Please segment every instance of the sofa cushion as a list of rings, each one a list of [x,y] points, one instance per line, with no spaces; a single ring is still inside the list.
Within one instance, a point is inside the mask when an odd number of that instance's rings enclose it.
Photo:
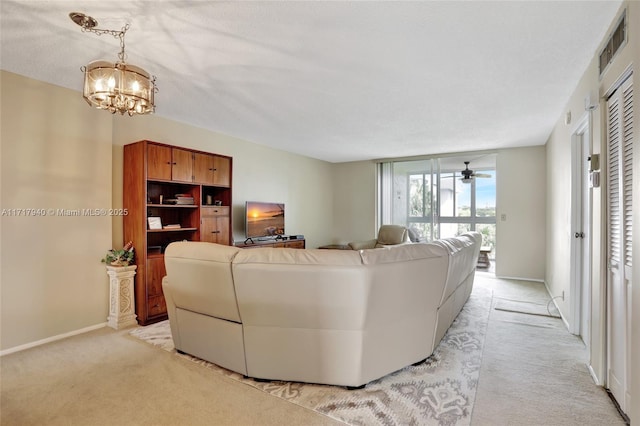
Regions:
[[[380,245],[394,245],[403,243],[408,242],[407,228],[403,226],[397,225],[384,225],[380,227],[377,239],[377,243]]]

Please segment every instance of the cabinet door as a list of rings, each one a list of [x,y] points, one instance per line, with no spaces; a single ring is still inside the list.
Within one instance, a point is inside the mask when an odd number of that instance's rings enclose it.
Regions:
[[[163,296],[156,296],[150,297],[147,301],[148,317],[153,317],[161,315],[166,315],[167,313],[166,302]]]
[[[171,180],[172,165],[171,167],[172,157],[171,148],[169,147],[150,144],[147,147],[147,179]]]
[[[214,175],[215,163],[213,155],[198,153],[194,153],[194,168],[193,172],[194,178],[194,182],[209,185],[214,185]]]
[[[201,215],[201,226],[200,233],[201,241],[216,243],[225,245],[229,245],[229,211],[228,207],[219,207],[207,208],[203,207]]]
[[[213,184],[220,186],[230,186],[231,178],[231,163],[230,158],[218,156],[214,156],[214,167],[213,165],[214,177]]]
[[[171,180],[191,182],[193,179],[193,156],[191,151],[176,148],[172,148],[172,167]]]
[[[147,293],[147,297],[162,295],[162,280],[166,273],[164,261],[164,256],[154,256],[148,258],[146,262]]]

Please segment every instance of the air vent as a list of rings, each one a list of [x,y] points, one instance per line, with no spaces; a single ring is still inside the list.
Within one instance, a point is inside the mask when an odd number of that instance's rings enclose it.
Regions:
[[[626,10],[625,10],[615,29],[608,40],[600,54],[599,61],[600,76],[602,76],[606,69],[622,46],[626,43]]]

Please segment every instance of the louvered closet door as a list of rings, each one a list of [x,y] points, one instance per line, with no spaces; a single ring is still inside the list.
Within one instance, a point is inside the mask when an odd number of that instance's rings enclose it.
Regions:
[[[608,353],[607,385],[623,410],[628,413],[630,373],[629,357],[630,329],[630,309],[632,254],[632,159],[633,154],[632,147],[634,127],[633,118],[633,91],[632,80],[630,76],[607,101],[607,114],[608,164],[607,181],[608,201],[607,205],[608,219]]]

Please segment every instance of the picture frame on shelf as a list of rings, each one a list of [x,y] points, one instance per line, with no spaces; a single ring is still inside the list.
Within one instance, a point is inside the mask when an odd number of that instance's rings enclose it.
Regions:
[[[150,230],[161,230],[162,228],[161,218],[159,217],[148,217],[148,225]]]

